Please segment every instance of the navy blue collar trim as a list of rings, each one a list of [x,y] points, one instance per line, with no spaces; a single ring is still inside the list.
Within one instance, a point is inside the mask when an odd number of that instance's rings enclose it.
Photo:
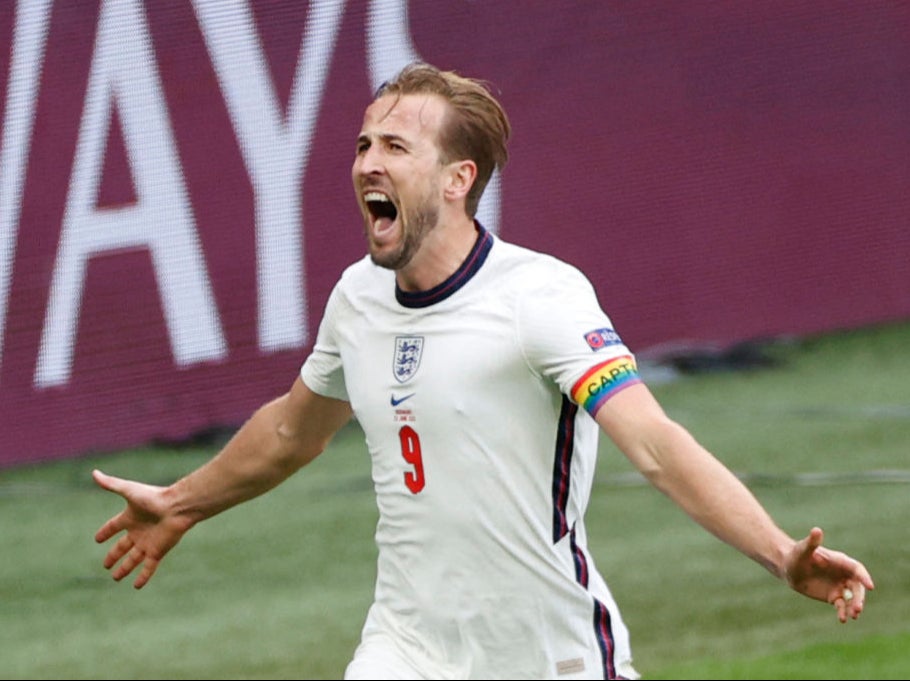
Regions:
[[[426,291],[408,292],[401,289],[396,282],[395,291],[395,296],[398,303],[405,307],[412,308],[424,308],[444,300],[452,295],[468,282],[479,270],[484,263],[493,245],[493,236],[475,220],[478,235],[477,240],[465,260],[451,276],[438,285]]]

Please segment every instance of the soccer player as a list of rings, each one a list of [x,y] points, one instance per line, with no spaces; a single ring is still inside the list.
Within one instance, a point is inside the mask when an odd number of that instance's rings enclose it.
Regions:
[[[820,528],[797,541],[781,530],[742,483],[682,427],[666,415],[639,376],[634,357],[599,304],[593,286],[579,270],[552,257],[510,244],[487,231],[473,216],[491,174],[506,163],[510,123],[485,83],[417,62],[380,88],[365,112],[352,169],[353,188],[363,215],[369,255],[347,268],[329,298],[314,347],[288,392],[258,409],[216,457],[168,487],[157,487],[93,472],[97,484],[124,497],[127,506],[98,529],[95,539],[103,543],[122,532],[103,560],[117,581],[140,568],[134,586],[144,587],[164,557],[194,524],[269,490],[319,455],[353,414],[365,432],[379,512],[377,583],[360,642],[344,674],[349,679],[443,678],[637,678],[623,619],[588,547],[585,525],[600,430],[608,435],[644,476],[700,524],[802,594],[834,605],[840,622],[860,616],[872,578],[860,562],[823,546]]]

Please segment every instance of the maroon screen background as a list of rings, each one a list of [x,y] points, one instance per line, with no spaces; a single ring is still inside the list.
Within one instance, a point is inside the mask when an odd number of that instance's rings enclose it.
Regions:
[[[723,345],[754,338],[810,334],[910,318],[910,3],[791,0],[757,2],[480,2],[429,0],[409,3],[410,37],[426,61],[492,82],[506,107],[514,128],[510,162],[502,176],[501,237],[555,254],[586,271],[624,341],[637,353],[680,341]],[[0,467],[187,437],[214,426],[238,426],[259,404],[290,386],[309,348],[263,353],[257,346],[252,187],[191,2],[143,3],[168,109],[228,348],[225,361],[178,368],[171,354],[152,262],[144,250],[105,253],[91,260],[86,274],[72,372],[67,384],[39,390],[33,381],[92,56],[99,1],[71,0],[53,3],[12,263],[0,369]],[[302,183],[310,343],[329,292],[343,268],[364,253],[362,229],[349,182],[354,143],[370,93],[365,44],[367,2],[346,6]],[[284,105],[288,102],[309,3],[258,0],[252,5],[275,91]],[[135,200],[128,158],[115,114],[101,175],[98,205],[114,206]],[[16,2],[0,5],[0,122],[7,105]]]

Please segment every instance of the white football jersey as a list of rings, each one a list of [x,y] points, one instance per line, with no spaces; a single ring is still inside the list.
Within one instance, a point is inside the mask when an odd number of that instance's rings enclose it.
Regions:
[[[633,356],[612,328],[588,279],[575,268],[555,258],[508,243],[481,228],[470,256],[448,280],[426,292],[408,293],[397,288],[394,272],[374,265],[368,256],[348,268],[332,291],[313,351],[300,370],[304,384],[319,394],[349,401],[367,439],[379,514],[375,537],[379,549],[375,598],[364,628],[364,643],[373,636],[392,642],[415,667],[439,678],[635,678],[627,631],[610,591],[597,570],[587,546],[584,516],[594,476],[599,429],[591,414],[613,394],[639,380]]]

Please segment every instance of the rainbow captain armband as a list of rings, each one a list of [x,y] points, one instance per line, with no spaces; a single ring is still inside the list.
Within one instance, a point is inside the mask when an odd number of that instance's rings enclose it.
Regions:
[[[630,355],[624,355],[606,361],[597,365],[584,374],[575,384],[571,390],[572,398],[590,414],[594,416],[600,407],[611,397],[628,386],[641,382],[634,358]]]

